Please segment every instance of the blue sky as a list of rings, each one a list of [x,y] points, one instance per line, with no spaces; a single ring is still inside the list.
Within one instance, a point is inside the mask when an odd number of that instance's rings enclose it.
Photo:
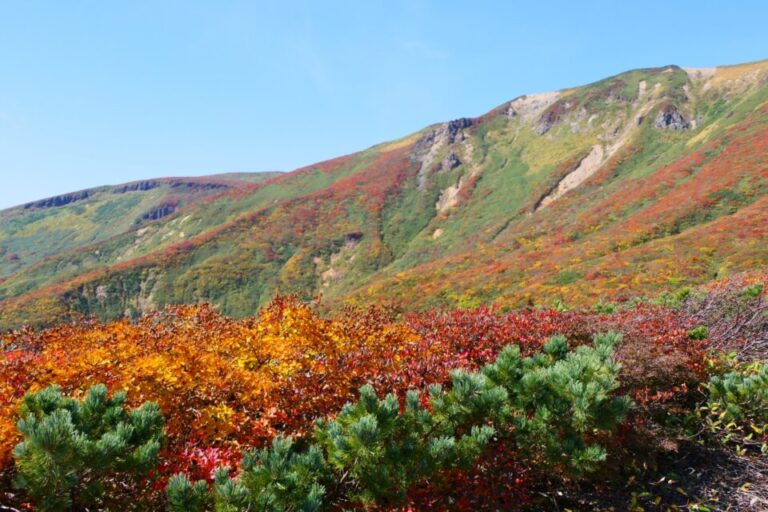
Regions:
[[[267,2],[207,1],[0,1],[0,208],[81,188],[158,176],[195,175],[234,171],[287,170],[357,150],[413,132],[429,124],[457,117],[478,115],[520,94],[558,89],[594,81],[631,68],[667,65],[713,66],[768,58],[768,2],[689,1],[599,2],[428,1],[424,0]]]

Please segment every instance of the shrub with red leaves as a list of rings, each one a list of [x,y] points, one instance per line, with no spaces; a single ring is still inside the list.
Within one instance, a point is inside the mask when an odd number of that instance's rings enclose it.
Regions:
[[[92,369],[78,351],[53,352],[52,338],[62,345],[91,339],[124,351],[139,347],[149,356],[159,355],[171,341],[182,347],[211,347],[211,332],[217,344],[240,347],[243,337],[252,338],[235,365],[227,363],[213,373],[207,360],[185,367],[189,373],[188,385],[197,393],[214,391],[229,398],[233,367],[270,371],[272,381],[247,409],[241,400],[230,400],[221,417],[243,418],[261,430],[223,429],[224,437],[181,438],[177,432],[196,420],[189,401],[170,394],[167,402],[175,405],[171,434],[172,441],[157,474],[160,486],[171,473],[183,472],[195,479],[211,480],[216,466],[237,467],[241,448],[249,446],[261,447],[275,432],[301,437],[312,431],[315,419],[335,415],[345,402],[355,399],[359,386],[370,382],[379,393],[394,392],[399,395],[410,389],[423,390],[432,384],[447,384],[454,369],[476,370],[494,359],[505,346],[518,344],[524,356],[535,354],[552,335],[564,334],[572,346],[590,342],[596,333],[618,331],[625,338],[615,354],[621,363],[621,392],[631,395],[640,407],[609,445],[619,446],[656,413],[690,401],[706,371],[707,340],[693,340],[688,333],[695,323],[682,312],[650,304],[611,313],[527,309],[506,314],[495,308],[412,313],[399,321],[395,310],[382,308],[348,309],[330,318],[322,318],[313,309],[292,298],[277,299],[257,317],[235,322],[204,306],[188,306],[180,312],[154,316],[135,323],[106,324],[82,322],[76,326],[60,326],[46,333],[18,333],[0,361],[6,371],[3,376],[5,402],[0,403],[10,418],[16,400],[40,370],[34,359],[52,353],[50,367],[61,373],[63,364],[70,368],[73,387]],[[527,502],[532,484],[544,478],[533,462],[521,459],[513,448],[494,442],[472,468],[448,471],[410,491],[407,502],[412,510],[512,510]],[[12,423],[7,422],[6,444],[13,442]],[[265,357],[251,363],[249,358],[254,350]],[[94,378],[105,375],[99,365]],[[168,393],[152,388],[163,397]]]
[[[457,469],[441,473],[438,478],[411,490],[408,495],[405,510],[412,511],[423,510],[446,511],[456,510],[461,511],[488,510],[515,510],[530,502],[529,492],[530,484],[528,477],[529,470],[521,463],[519,455],[510,447],[497,441],[490,445],[483,456],[470,468],[462,470]]]

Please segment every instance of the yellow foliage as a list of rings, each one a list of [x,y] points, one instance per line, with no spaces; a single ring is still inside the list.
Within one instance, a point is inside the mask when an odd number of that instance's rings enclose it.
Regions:
[[[344,316],[331,320],[320,318],[312,308],[293,299],[277,299],[257,317],[237,321],[220,315],[210,306],[178,306],[150,315],[134,324],[126,320],[103,324],[86,323],[55,327],[16,343],[26,348],[0,354],[0,468],[8,464],[13,446],[18,442],[15,426],[17,408],[24,393],[58,383],[66,393],[79,395],[96,383],[104,383],[112,390],[126,390],[132,406],[147,401],[157,402],[165,415],[169,453],[181,454],[190,445],[229,447],[263,445],[279,430],[300,435],[311,429],[315,416],[324,415],[330,405],[341,406],[372,372],[366,366],[358,371],[340,371],[332,365],[344,365],[345,370],[350,368],[349,354],[354,351],[373,355],[407,343],[416,338],[406,327],[370,313]],[[387,360],[390,365],[401,365],[398,357],[381,356],[370,361]]]

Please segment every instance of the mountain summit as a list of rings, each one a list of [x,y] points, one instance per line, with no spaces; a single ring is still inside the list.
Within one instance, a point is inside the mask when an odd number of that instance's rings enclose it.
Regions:
[[[248,315],[278,292],[321,297],[327,306],[392,299],[409,307],[474,304],[480,301],[512,306],[563,301],[570,304],[623,299],[710,280],[766,264],[768,255],[768,61],[698,70],[671,66],[630,71],[581,87],[519,97],[481,116],[434,125],[402,139],[288,173],[153,180],[83,191],[38,201],[0,212],[0,329],[26,324],[48,324],[83,312],[107,318],[139,314],[166,304],[208,301],[232,315]]]

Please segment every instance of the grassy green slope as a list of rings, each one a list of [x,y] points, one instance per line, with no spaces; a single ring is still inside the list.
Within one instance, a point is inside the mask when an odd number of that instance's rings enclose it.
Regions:
[[[0,278],[8,276],[34,265],[44,259],[70,250],[100,242],[129,231],[136,230],[153,221],[171,216],[178,210],[188,205],[271,177],[275,173],[244,173],[235,175],[224,175],[208,178],[175,179],[171,178],[149,180],[114,186],[99,187],[37,201],[0,211]]]

